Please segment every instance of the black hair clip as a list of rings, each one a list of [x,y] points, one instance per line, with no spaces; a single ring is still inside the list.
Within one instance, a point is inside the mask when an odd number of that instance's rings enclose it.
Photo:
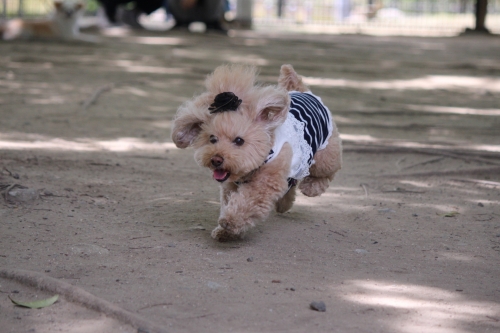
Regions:
[[[210,114],[227,111],[236,111],[239,106],[243,101],[237,97],[234,93],[230,92],[224,92],[217,95],[214,100],[214,104],[213,102],[208,109],[210,112]]]

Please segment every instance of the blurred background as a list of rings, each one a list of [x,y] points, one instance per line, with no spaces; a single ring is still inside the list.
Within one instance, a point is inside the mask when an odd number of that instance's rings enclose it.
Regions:
[[[475,0],[470,0],[254,0],[251,10],[253,29],[260,30],[289,31],[323,33],[353,33],[395,35],[446,36],[459,34],[467,28],[473,28],[475,23]],[[23,16],[28,17],[45,16],[52,8],[52,0],[0,0],[0,16],[6,18]],[[500,33],[500,0],[488,0],[487,7],[486,25],[492,33]],[[237,16],[238,0],[226,0],[224,6],[226,11],[225,18],[229,23]],[[87,17],[96,16],[99,10],[99,3],[95,0],[87,0],[86,13]],[[150,21],[165,21],[168,17],[163,7],[148,17]]]

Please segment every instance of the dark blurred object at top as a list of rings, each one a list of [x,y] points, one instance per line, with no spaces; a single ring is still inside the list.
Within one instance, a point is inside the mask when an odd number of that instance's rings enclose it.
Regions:
[[[220,25],[223,19],[226,3],[224,0],[169,0],[168,5],[168,11],[172,14],[176,21],[176,27],[182,27],[187,26],[191,23],[196,22],[201,22],[205,23],[208,29],[224,31],[224,28]]]
[[[134,12],[136,19],[142,12],[148,15],[160,8],[164,5],[164,0],[140,0],[136,1],[126,0],[98,0],[104,8],[106,15],[109,21],[114,24],[118,23],[120,21],[117,17],[117,10],[120,5],[126,5],[130,3],[134,3],[134,8],[128,11]]]
[[[226,0],[131,0],[98,0],[104,8],[107,18],[113,25],[122,22],[136,28],[143,28],[138,21],[138,16],[144,13],[148,15],[160,8],[165,7],[166,11],[173,16],[176,22],[175,27],[187,27],[190,23],[197,22],[202,22],[206,24],[207,29],[211,29],[225,31],[221,24],[224,13]],[[120,6],[132,7],[133,8],[117,11]]]

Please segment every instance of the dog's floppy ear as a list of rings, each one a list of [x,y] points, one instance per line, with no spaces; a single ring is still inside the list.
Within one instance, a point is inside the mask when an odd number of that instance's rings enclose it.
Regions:
[[[201,130],[201,125],[205,122],[207,117],[204,113],[208,114],[208,111],[198,109],[193,102],[188,102],[179,108],[172,124],[172,139],[178,148],[186,148],[190,146],[198,136]]]
[[[258,112],[256,117],[256,121],[268,123],[268,127],[274,128],[282,124],[286,119],[288,114],[289,104],[289,94],[285,90],[281,88],[271,87],[267,87],[262,89],[257,107]]]

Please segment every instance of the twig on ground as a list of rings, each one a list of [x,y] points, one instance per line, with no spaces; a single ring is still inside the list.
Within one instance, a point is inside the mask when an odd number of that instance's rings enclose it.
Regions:
[[[367,185],[363,183],[362,183],[359,185],[363,187],[361,188],[363,188],[365,193],[365,197],[368,197],[368,194]]]
[[[344,152],[386,154],[393,153],[418,153],[422,154],[443,156],[463,160],[467,162],[478,162],[487,164],[500,166],[500,162],[494,161],[500,159],[500,154],[486,151],[475,151],[455,149],[452,147],[448,148],[421,148],[403,147],[387,145],[373,145],[369,144],[365,145],[349,145],[347,144],[342,147]]]
[[[210,313],[206,314],[193,317],[189,317],[185,319],[194,319],[203,318],[214,315],[214,313]]]
[[[439,176],[444,177],[464,175],[468,175],[481,174],[479,175],[488,174],[494,174],[500,172],[500,165],[495,167],[485,168],[480,168],[460,170],[455,170],[435,171],[415,173],[401,174],[389,174],[381,175],[381,177],[401,178],[420,177],[435,177]]]
[[[494,165],[500,165],[500,163],[494,162],[490,160],[480,157],[466,156],[463,152],[453,153],[455,152],[440,151],[436,151],[432,153],[435,155],[439,155],[452,158],[459,159],[463,160],[470,163],[471,162],[477,162]],[[422,153],[426,152],[426,150],[418,149],[417,148],[416,152],[422,152]]]
[[[106,92],[110,90],[114,87],[114,83],[110,83],[102,86],[96,89],[90,97],[83,102],[83,109],[86,110],[93,104],[95,103],[102,93]]]
[[[132,240],[145,238],[148,238],[152,236],[142,236],[140,237],[134,237],[129,239]]]
[[[173,304],[171,303],[157,303],[159,304],[154,304],[150,305],[137,309],[137,313],[138,312],[145,309],[149,309],[154,307],[163,306],[168,306]]]
[[[425,191],[417,191],[407,190],[403,188],[397,187],[396,189],[392,190],[384,190],[380,191],[383,193],[425,193]]]
[[[11,172],[10,170],[5,167],[3,169],[12,177],[15,179],[19,179],[20,178],[18,174],[16,173]]]
[[[398,170],[401,169],[399,165],[401,163],[406,160],[406,156],[404,157],[403,157],[397,160],[396,165],[396,166]]]
[[[423,166],[429,164],[438,162],[446,158],[444,157],[446,156],[441,156],[443,157],[440,157],[424,161],[419,163],[413,164],[409,166],[402,168],[402,170],[405,170],[410,169],[417,166]]]
[[[452,179],[453,181],[464,182],[472,183],[489,186],[500,187],[500,182],[489,181],[472,179]]]
[[[23,186],[15,183],[10,185],[6,184],[1,186],[1,189],[4,189],[2,193],[3,196],[6,201],[9,201],[9,193],[12,189],[17,188],[25,189],[27,188]]]

